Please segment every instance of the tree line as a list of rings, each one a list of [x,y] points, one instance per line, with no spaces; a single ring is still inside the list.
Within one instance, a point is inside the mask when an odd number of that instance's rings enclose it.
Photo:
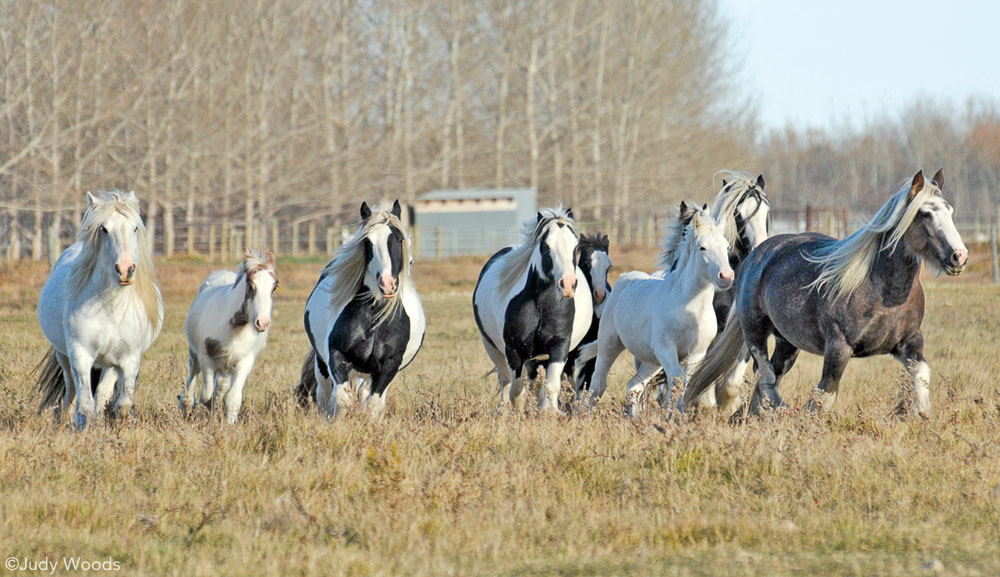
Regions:
[[[758,127],[751,95],[743,92],[732,28],[712,0],[474,0],[470,1],[232,0],[81,0],[74,2],[25,2],[0,0],[0,232],[9,257],[43,258],[48,236],[69,240],[79,222],[87,189],[135,189],[142,200],[148,229],[160,252],[195,251],[198,227],[226,222],[219,241],[265,246],[278,227],[333,226],[353,220],[359,199],[415,199],[420,192],[441,188],[526,187],[538,189],[540,203],[565,202],[579,217],[616,235],[681,198],[706,198],[713,190],[712,175],[721,168],[744,168],[768,174],[769,187],[790,207],[809,202],[841,204],[867,200],[866,191],[912,172],[915,158],[941,160],[981,207],[995,201],[997,114],[985,105],[956,118],[940,109],[931,118],[914,113],[915,123],[886,123],[852,134],[765,132]]]

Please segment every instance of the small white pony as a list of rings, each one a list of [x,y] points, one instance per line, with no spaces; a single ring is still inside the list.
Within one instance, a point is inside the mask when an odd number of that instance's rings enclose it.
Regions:
[[[274,292],[278,286],[275,268],[275,257],[272,251],[263,252],[247,249],[242,263],[235,271],[219,270],[211,273],[202,284],[187,316],[185,330],[189,345],[189,376],[179,398],[179,409],[186,414],[195,402],[196,376],[202,373],[201,405],[212,407],[217,387],[219,397],[225,397],[226,420],[232,424],[238,420],[243,398],[243,388],[257,358],[265,349],[270,327]]]
[[[88,196],[89,204],[76,242],[63,252],[41,292],[38,315],[42,330],[52,346],[42,362],[37,387],[42,396],[41,410],[60,401],[59,413],[66,410],[76,396],[75,425],[81,429],[107,407],[117,382],[118,395],[114,408],[115,415],[131,409],[142,355],[159,335],[163,319],[163,306],[139,210],[139,201],[133,192],[110,191]]]
[[[674,379],[686,380],[686,366],[693,366],[704,356],[717,331],[717,323],[713,307],[715,290],[727,290],[732,284],[735,276],[728,259],[728,243],[721,229],[707,210],[681,202],[678,216],[665,237],[663,259],[672,264],[662,279],[636,270],[620,276],[605,304],[597,342],[597,359],[591,391],[592,400],[599,399],[606,388],[608,374],[613,363],[623,350],[628,349],[640,364],[636,375],[629,381],[626,408],[630,416],[636,416],[641,409],[640,402],[647,382],[663,367],[667,379],[659,394],[662,407],[669,407]]]

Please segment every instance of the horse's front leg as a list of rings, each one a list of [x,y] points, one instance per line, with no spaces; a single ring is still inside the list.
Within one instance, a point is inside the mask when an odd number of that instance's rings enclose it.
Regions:
[[[642,400],[645,389],[650,380],[660,371],[660,366],[655,363],[649,363],[639,362],[636,370],[636,374],[630,379],[627,385],[625,409],[627,415],[631,418],[635,418],[641,413],[642,407]]]
[[[242,405],[243,399],[243,390],[247,379],[254,365],[255,358],[250,356],[245,358],[234,367],[231,385],[225,395],[225,405],[226,419],[229,424],[234,424],[237,422]]]
[[[567,364],[569,356],[569,338],[556,340],[550,344],[548,364],[546,366],[545,384],[538,390],[538,409],[542,412],[559,413],[559,394],[561,389],[563,372]]]
[[[100,380],[97,386],[95,398],[95,410],[99,413],[108,409],[108,405],[117,385],[120,389],[121,384],[119,384],[123,377],[122,371],[116,367],[110,367],[104,369]]]
[[[508,373],[511,378],[511,382],[509,390],[509,400],[515,412],[519,413],[524,411],[526,402],[523,394],[524,384],[524,361],[518,352],[512,348],[508,347],[506,351],[506,361]]]
[[[70,361],[76,392],[76,407],[74,413],[74,421],[77,428],[81,431],[86,427],[88,420],[92,420],[96,417],[95,402],[91,386],[91,371],[94,361],[94,356],[78,345],[70,354]]]
[[[219,378],[219,374],[213,366],[209,363],[202,367],[202,388],[199,397],[198,403],[203,407],[210,408],[213,402],[215,393]]]
[[[813,396],[806,405],[810,411],[820,408],[824,411],[831,410],[836,400],[839,387],[839,383],[848,363],[852,356],[852,350],[843,340],[827,341],[824,351],[824,361],[821,379],[817,385]],[[782,365],[778,361],[778,350],[777,345],[772,360],[773,370],[777,373]],[[784,373],[779,373],[777,379]]]
[[[673,387],[675,383],[684,383],[686,379],[686,372],[679,362],[678,355],[676,348],[671,342],[665,342],[658,345],[655,349],[655,355],[662,368],[664,373],[665,381],[660,387],[658,394],[659,401],[664,410],[668,410],[671,405]]]
[[[931,369],[923,354],[923,340],[922,333],[918,332],[894,357],[905,366],[912,379],[911,383],[905,383],[897,409],[897,413],[904,413],[913,412],[924,418],[929,418],[931,409],[930,390]],[[912,405],[908,399],[909,395],[908,387],[912,383],[913,394]]]
[[[376,372],[371,375],[371,384],[370,393],[364,398],[363,405],[367,413],[372,417],[378,419],[384,415],[387,391],[389,386],[398,372],[402,359],[401,355],[399,359],[393,359],[389,361],[382,367],[380,371]]]
[[[117,416],[127,415],[134,406],[135,387],[140,367],[140,359],[136,357],[123,360],[120,365],[121,375],[121,385],[113,413]]]
[[[335,417],[341,411],[354,405],[354,398],[350,377],[351,367],[345,358],[338,352],[331,349],[329,366],[332,384],[328,402],[326,408],[328,416]]]

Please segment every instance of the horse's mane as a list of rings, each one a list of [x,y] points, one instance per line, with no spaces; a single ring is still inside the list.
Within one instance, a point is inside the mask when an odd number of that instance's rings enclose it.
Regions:
[[[382,304],[377,315],[377,325],[393,316],[401,304],[403,291],[412,289],[410,237],[399,218],[388,211],[375,207],[371,215],[360,223],[358,231],[353,238],[339,247],[332,258],[320,272],[332,280],[329,287],[330,299],[330,309],[334,311],[339,310],[354,298],[362,284],[365,273],[365,259],[364,240],[376,225],[384,224],[398,229],[404,236],[402,247],[402,266],[398,280],[397,296],[390,298],[385,298],[380,291],[369,291],[372,304]]]
[[[815,249],[804,256],[805,260],[822,265],[822,272],[807,288],[826,289],[835,301],[843,296],[849,296],[863,282],[875,261],[878,251],[883,250],[891,251],[896,248],[915,218],[920,207],[933,196],[941,194],[940,188],[931,179],[925,179],[922,189],[908,202],[908,196],[911,189],[911,181],[907,180],[901,187],[880,209],[865,226],[844,239],[824,241]]]
[[[237,276],[234,284],[238,285],[244,276],[252,276],[256,271],[261,269],[269,271],[277,282],[278,281],[274,264],[274,254],[268,250],[267,252],[255,249],[246,249],[244,260],[239,266],[237,270]]]
[[[80,258],[67,279],[67,289],[77,293],[82,292],[91,279],[95,269],[100,252],[100,226],[115,213],[123,215],[137,226],[137,244],[135,258],[136,269],[133,284],[122,292],[137,301],[145,312],[155,334],[159,331],[163,317],[161,296],[146,235],[146,230],[139,211],[139,202],[134,193],[128,193],[118,190],[98,191],[84,215],[77,238],[83,248]]]
[[[515,289],[516,284],[523,273],[527,270],[533,253],[547,227],[555,223],[561,223],[569,227],[574,235],[578,235],[575,221],[560,205],[555,208],[543,208],[537,213],[541,218],[536,217],[525,222],[521,232],[523,240],[521,244],[516,246],[506,254],[499,264],[499,273],[498,289],[501,294],[508,294]]]
[[[602,251],[607,253],[609,250],[609,239],[607,235],[603,235],[599,232],[591,236],[586,234],[581,234],[578,244],[578,247],[581,251],[588,248],[597,251]]]
[[[710,214],[695,204],[681,202],[676,217],[672,219],[660,243],[662,251],[658,260],[659,266],[667,270],[671,270],[679,256],[682,247],[686,247],[693,234],[687,234],[693,231],[692,223],[696,215],[701,214],[704,218],[713,219]]]
[[[759,196],[762,204],[768,204],[768,200],[765,192],[757,186],[757,180],[751,173],[744,171],[724,170],[719,172],[714,176],[721,176],[726,184],[719,191],[711,207],[711,214],[722,228],[726,239],[730,247],[733,247],[738,240],[738,227],[735,216],[737,208],[747,192],[756,190],[755,194]]]

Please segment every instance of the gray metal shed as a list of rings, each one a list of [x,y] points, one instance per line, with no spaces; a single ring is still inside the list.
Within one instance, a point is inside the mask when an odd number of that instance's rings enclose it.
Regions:
[[[416,255],[420,258],[489,254],[503,247],[519,241],[518,233],[523,223],[536,215],[536,191],[532,189],[482,189],[438,190],[419,195],[413,206],[413,218],[416,231]]]

